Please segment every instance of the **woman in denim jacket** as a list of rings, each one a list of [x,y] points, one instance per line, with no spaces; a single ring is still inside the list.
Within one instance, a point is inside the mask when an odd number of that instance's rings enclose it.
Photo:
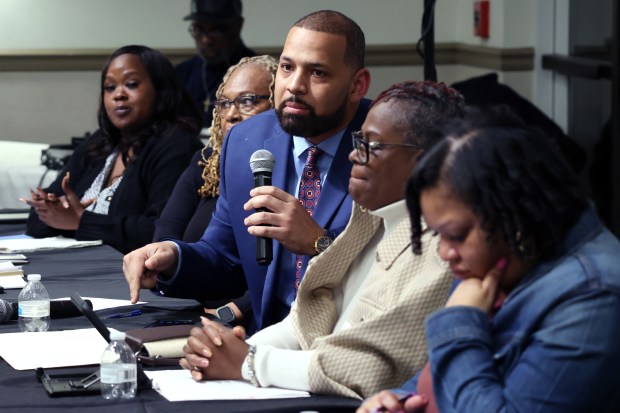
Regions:
[[[577,177],[573,175],[568,165],[546,142],[545,138],[503,110],[493,110],[489,115],[476,114],[449,126],[441,132],[445,138],[422,156],[408,185],[407,199],[413,226],[413,247],[420,253],[421,216],[440,237],[439,252],[460,281],[444,308],[430,316],[426,322],[429,364],[401,389],[382,392],[367,400],[357,412],[365,412],[381,407],[386,411],[461,413],[478,412],[598,412],[620,412],[620,243],[601,223],[594,210],[580,191]]]

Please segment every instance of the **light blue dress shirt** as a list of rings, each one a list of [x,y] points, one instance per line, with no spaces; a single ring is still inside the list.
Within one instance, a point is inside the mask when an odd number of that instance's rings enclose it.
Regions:
[[[295,267],[296,255],[283,254],[280,256],[281,264],[281,271],[279,275],[278,288],[276,295],[280,305],[277,306],[284,311],[285,307],[289,309],[296,296],[295,281]],[[286,191],[298,198],[298,191],[304,166],[307,158],[307,149],[314,145],[303,137],[294,136],[292,149],[293,163],[295,171],[288,171],[288,179]],[[318,165],[321,178],[321,184],[323,185],[328,175],[345,130],[343,129],[317,145],[316,145],[322,152],[318,159]],[[320,196],[318,206],[320,207]],[[288,314],[288,309],[285,314]]]

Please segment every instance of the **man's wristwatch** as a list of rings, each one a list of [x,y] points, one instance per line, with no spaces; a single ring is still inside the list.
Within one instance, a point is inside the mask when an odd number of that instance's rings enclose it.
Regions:
[[[325,233],[317,238],[314,243],[315,254],[317,255],[321,253],[327,249],[333,242],[333,238],[328,235],[327,230]]]
[[[216,313],[218,318],[224,322],[230,324],[232,324],[236,319],[235,315],[233,311],[229,306],[225,305],[216,309]]]

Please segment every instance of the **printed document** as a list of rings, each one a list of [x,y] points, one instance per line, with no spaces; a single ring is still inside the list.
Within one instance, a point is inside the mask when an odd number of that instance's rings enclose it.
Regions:
[[[77,248],[101,245],[103,241],[99,240],[89,241],[79,241],[74,239],[57,236],[58,237],[38,238],[40,239],[29,238],[0,239],[0,252],[5,253],[18,253],[47,250],[70,248]]]
[[[197,382],[192,379],[190,371],[178,370],[145,371],[146,375],[152,380],[153,388],[169,401],[204,400],[229,400],[262,399],[289,398],[309,397],[309,392],[270,387],[264,388],[258,388],[245,381],[239,380],[218,380]]]
[[[24,370],[35,369],[39,367],[48,368],[76,366],[99,364],[101,357],[108,343],[95,328],[70,330],[41,332],[29,332],[3,333],[0,342],[0,356],[16,370]]]
[[[0,285],[5,289],[20,289],[24,287],[26,283],[21,275],[2,275],[0,278]]]

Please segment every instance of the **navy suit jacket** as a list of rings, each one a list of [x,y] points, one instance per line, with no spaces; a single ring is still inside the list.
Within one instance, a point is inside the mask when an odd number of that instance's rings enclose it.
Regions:
[[[256,263],[256,238],[248,233],[243,220],[254,211],[244,211],[243,206],[250,198],[249,193],[253,187],[253,175],[249,165],[250,156],[259,149],[269,150],[274,156],[276,162],[272,175],[272,185],[283,189],[287,188],[287,173],[292,167],[292,136],[281,129],[275,111],[271,110],[255,116],[233,127],[224,142],[221,157],[220,196],[212,219],[201,240],[195,243],[178,242],[181,252],[179,270],[176,276],[168,280],[159,280],[157,288],[166,295],[202,299],[213,299],[232,296],[243,291],[246,284],[251,296],[254,317],[248,331],[259,330],[280,320],[272,312],[281,255],[291,253],[274,240],[273,249],[273,262],[268,266],[262,266]],[[352,149],[350,132],[360,129],[368,111],[370,101],[364,99],[344,134],[331,166],[313,217],[318,224],[338,235],[347,225],[351,212],[352,201],[348,193],[348,184],[352,165],[347,157]],[[234,270],[235,266],[242,266],[245,274],[245,279],[241,279]],[[303,272],[310,257],[305,257],[304,264]]]

